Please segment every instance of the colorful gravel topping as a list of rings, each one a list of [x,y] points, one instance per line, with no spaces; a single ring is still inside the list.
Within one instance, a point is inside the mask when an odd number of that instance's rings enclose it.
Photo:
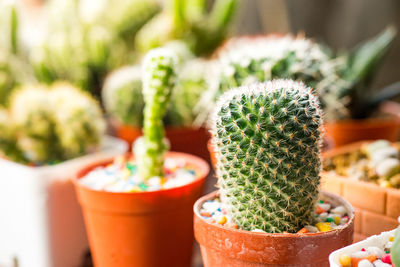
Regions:
[[[98,167],[79,180],[80,183],[94,190],[114,192],[136,192],[153,191],[172,188],[182,186],[191,182],[196,179],[196,167],[189,164],[183,159],[175,158],[166,158],[164,165],[164,177],[153,177],[147,180],[142,179],[139,175],[135,161],[132,157],[119,156],[121,157],[115,157],[114,162],[104,167]]]
[[[335,207],[328,202],[320,199],[316,206],[315,215],[315,223],[312,225],[306,225],[296,233],[305,234],[310,233],[325,232],[339,228],[341,228],[349,222],[349,217],[346,210],[345,206],[337,206]],[[203,203],[200,211],[200,215],[209,222],[222,225],[226,227],[231,228],[238,229],[238,226],[232,222],[226,210],[223,206],[219,198],[207,201]],[[257,229],[251,232],[264,232],[263,230]]]
[[[394,241],[394,237],[392,234],[387,241],[383,246],[370,246],[363,248],[359,251],[348,254],[344,254],[339,257],[339,262],[342,267],[392,267],[391,253],[391,249]]]

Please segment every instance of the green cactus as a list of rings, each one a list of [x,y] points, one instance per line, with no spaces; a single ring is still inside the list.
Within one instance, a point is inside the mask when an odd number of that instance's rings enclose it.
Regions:
[[[192,59],[193,56],[183,42],[174,41],[169,43],[164,47],[173,51],[178,61],[176,65],[177,81],[171,97],[171,102],[164,117],[164,121],[165,125],[183,127],[191,126],[198,113],[194,109],[202,94],[207,89],[206,76],[208,62],[200,59]],[[142,93],[141,70],[139,66],[125,66],[115,71],[108,76],[103,87],[102,96],[106,111],[114,120],[127,125],[138,127],[142,127],[144,102]]]
[[[318,187],[320,183],[319,173],[321,168],[320,154],[322,115],[317,98],[310,88],[305,87],[302,83],[289,80],[275,80],[270,82],[240,87],[227,92],[220,98],[212,117],[212,142],[216,148],[217,160],[217,173],[219,181],[221,200],[226,207],[233,220],[241,229],[248,230],[260,229],[270,233],[289,232],[293,233],[312,222],[314,207],[318,197]]]
[[[27,160],[18,146],[18,138],[16,128],[10,117],[8,111],[0,108],[0,157],[3,156],[8,158],[13,161],[22,162],[26,164]]]
[[[143,130],[144,136],[140,138],[135,144],[134,149],[140,174],[143,179],[148,179],[155,176],[163,177],[164,154],[168,149],[168,145],[165,139],[165,132],[163,126],[163,118],[167,109],[175,82],[175,70],[176,60],[174,55],[170,50],[163,48],[151,50],[146,56],[143,63],[143,92],[145,104],[144,113],[144,123]]]
[[[98,146],[105,129],[105,123],[102,117],[101,110],[98,103],[87,94],[82,92],[78,89],[66,83],[60,83],[54,85],[50,88],[41,85],[35,86],[27,86],[15,91],[11,97],[10,106],[10,121],[15,124],[15,128],[17,132],[17,144],[28,161],[37,164],[42,164],[53,163],[67,160],[91,152]],[[8,153],[2,149],[4,153],[8,156]]]
[[[229,26],[233,19],[238,0],[216,0],[213,5],[210,12],[207,12],[207,1],[203,0],[167,0],[165,10],[156,16],[139,31],[136,40],[136,45],[139,51],[145,52],[153,48],[162,46],[166,43],[172,40],[182,39],[188,44],[193,52],[197,55],[207,55],[213,52],[218,45],[225,39]],[[155,36],[154,32],[160,33]]]
[[[67,83],[55,83],[50,90],[49,100],[52,107],[52,112],[54,117],[55,127],[55,134],[58,138],[62,153],[62,159],[68,159],[83,155],[96,149],[100,142],[105,130],[105,124],[99,104],[87,93],[83,92]]]
[[[141,70],[140,66],[126,66],[112,72],[105,81],[102,91],[102,97],[105,108],[108,114],[112,116],[113,119],[116,119],[124,124],[136,127],[142,127],[144,102],[142,92]]]

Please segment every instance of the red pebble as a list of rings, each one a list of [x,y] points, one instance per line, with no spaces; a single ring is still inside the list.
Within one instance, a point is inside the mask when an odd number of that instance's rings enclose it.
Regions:
[[[389,254],[384,254],[381,259],[381,260],[383,263],[392,264],[391,257],[391,255]]]
[[[211,213],[209,212],[201,212],[200,215],[206,217],[211,217]]]
[[[316,207],[316,212],[317,214],[321,214],[322,213],[326,211],[319,206]]]
[[[309,232],[307,228],[303,228],[301,229],[296,233],[300,234],[304,234]]]
[[[237,224],[228,222],[228,224],[227,222],[224,226],[228,228],[238,229],[238,225]]]
[[[362,251],[366,251],[363,247],[361,250]]]

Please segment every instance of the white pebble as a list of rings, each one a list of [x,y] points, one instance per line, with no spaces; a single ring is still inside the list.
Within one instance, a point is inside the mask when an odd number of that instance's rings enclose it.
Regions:
[[[320,203],[318,204],[323,210],[327,211],[330,210],[331,206],[330,204],[326,203]]]
[[[369,256],[369,253],[366,251],[358,251],[353,253],[352,252],[351,257],[358,258],[363,258]]]
[[[367,247],[366,250],[368,253],[376,255],[379,259],[380,258],[386,253],[380,248],[375,246],[370,246],[372,247]]]
[[[377,267],[392,267],[392,265],[390,264],[384,263],[380,260],[377,260],[373,262],[374,266]]]
[[[324,212],[320,214],[318,218],[321,222],[325,222],[328,215],[328,213]]]
[[[303,226],[311,233],[317,233],[318,232],[318,228],[314,226],[310,225],[305,225],[307,226]]]
[[[341,217],[345,215],[346,213],[347,212],[345,207],[343,206],[339,206],[335,208],[330,211],[331,212],[337,214],[341,215],[338,217]]]
[[[389,248],[390,250],[391,246],[392,248],[393,242],[389,241],[385,244],[385,248]]]
[[[369,261],[365,259],[363,260],[362,260],[358,263],[358,267],[374,267],[374,265]]]
[[[349,220],[349,218],[347,217],[343,217],[342,216],[341,221],[340,223],[343,224],[347,223]]]
[[[376,173],[380,176],[385,176],[390,174],[395,168],[399,168],[400,166],[400,162],[398,159],[392,158],[388,158],[379,162],[376,167]]]
[[[263,233],[266,232],[260,229],[253,229],[255,230],[251,230],[251,232],[261,232]]]

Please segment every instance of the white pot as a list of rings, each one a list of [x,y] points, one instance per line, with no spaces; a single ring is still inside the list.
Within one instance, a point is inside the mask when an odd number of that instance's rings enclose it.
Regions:
[[[394,236],[396,229],[393,230],[385,232],[383,232],[379,235],[374,235],[362,241],[353,244],[335,251],[330,254],[329,258],[330,266],[333,267],[341,267],[340,263],[339,262],[339,257],[344,254],[350,255],[351,254],[359,251],[363,248],[369,247],[372,246],[382,247],[388,242],[390,237]]]
[[[112,137],[105,137],[102,143],[101,151],[51,166],[37,167],[30,167],[15,163],[4,159],[0,159],[0,266],[11,266],[14,258],[18,259],[18,267],[79,267],[89,247],[82,215],[80,207],[76,199],[73,185],[70,179],[74,176],[77,171],[85,165],[98,160],[108,158],[125,153],[128,147],[126,142]]]

